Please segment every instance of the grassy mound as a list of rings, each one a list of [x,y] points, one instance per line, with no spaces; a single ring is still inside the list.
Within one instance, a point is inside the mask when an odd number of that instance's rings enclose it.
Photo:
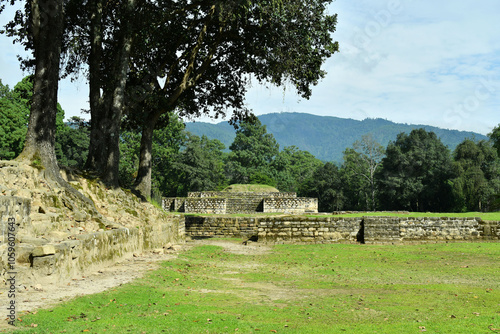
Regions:
[[[256,184],[234,184],[229,186],[222,191],[227,192],[279,192],[279,190],[274,187],[268,185]]]

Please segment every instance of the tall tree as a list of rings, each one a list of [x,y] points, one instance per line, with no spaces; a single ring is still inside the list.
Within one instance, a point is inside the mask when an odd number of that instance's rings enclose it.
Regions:
[[[172,188],[171,184],[177,182],[177,175],[171,175],[172,166],[179,153],[182,146],[186,145],[186,135],[184,131],[185,126],[176,113],[172,113],[167,115],[163,115],[162,126],[158,129],[154,130],[153,137],[152,166],[151,181],[153,196],[156,200],[164,194],[170,193]],[[141,131],[136,128],[137,120],[131,120],[127,118],[124,123],[124,130],[121,134],[121,146],[120,148],[122,156],[120,166],[120,181],[122,186],[131,188],[137,175],[139,167],[139,160],[141,140]]]
[[[16,41],[21,42],[27,50],[32,50],[33,57],[23,61],[23,66],[34,66],[33,87],[33,92],[27,133],[23,150],[17,159],[31,164],[35,163],[43,168],[42,173],[49,184],[65,189],[69,201],[76,199],[87,208],[94,215],[99,215],[91,201],[73,188],[60,176],[55,150],[55,140],[57,112],[57,95],[60,71],[61,52],[63,45],[64,19],[64,0],[26,0],[24,12],[18,11],[13,21],[9,22],[6,29],[8,35],[16,37]],[[13,1],[1,0],[7,2],[13,3]],[[1,5],[0,10],[4,10]]]
[[[489,207],[493,195],[500,193],[500,161],[496,151],[489,142],[481,141],[477,143],[469,139],[465,139],[462,143],[458,145],[454,152],[454,156],[457,176],[452,181],[452,183],[458,206],[457,211],[482,211]]]
[[[500,124],[493,129],[491,133],[488,134],[489,137],[492,142],[494,148],[497,150],[498,156],[500,156]]]
[[[232,183],[264,183],[275,186],[276,185],[273,179],[272,163],[279,152],[279,146],[273,135],[267,133],[266,126],[261,124],[260,120],[256,118],[252,121],[244,121],[240,123],[240,127],[236,132],[236,136],[233,142],[229,148],[231,150],[226,167],[227,172]]]
[[[111,186],[117,186],[119,178],[119,167],[120,153],[119,149],[121,121],[126,107],[126,85],[130,62],[130,55],[135,34],[140,22],[136,17],[137,0],[132,0],[109,2],[98,0],[67,0],[66,5],[66,14],[65,62],[64,75],[71,75],[85,70],[89,84],[89,95],[91,122],[89,152],[85,167],[100,173],[101,179]],[[88,69],[81,65],[87,63]]]
[[[13,159],[21,153],[24,145],[29,114],[29,103],[25,103],[22,93],[21,87],[24,87],[24,78],[22,82],[17,84],[14,90],[10,90],[8,86],[2,86],[0,80],[0,159],[4,159],[8,160]]]
[[[14,89],[6,91],[3,98],[0,98],[0,113],[3,117],[0,118],[0,158],[7,159],[11,159],[15,158],[22,152],[26,138],[27,129],[33,96],[33,85],[34,77],[31,75],[25,77],[15,85]],[[57,144],[57,137],[66,129],[63,121],[64,117],[64,112],[61,106],[57,103],[56,122],[55,126],[56,130],[56,146]]]
[[[380,166],[385,153],[384,148],[374,140],[372,134],[362,136],[361,140],[354,143],[352,148],[346,149],[344,153],[344,163],[342,167],[347,183],[353,185],[352,189],[355,189],[362,194],[365,203],[362,209],[369,210],[375,210],[376,206],[376,183],[375,174]]]
[[[209,191],[220,190],[224,188],[228,185],[224,172],[224,145],[219,141],[215,139],[209,139],[205,136],[200,137],[187,133],[187,141],[184,148],[178,154],[171,164],[168,176],[170,179],[170,189],[166,192],[171,196],[186,196],[188,191]]]
[[[342,189],[342,181],[339,172],[339,168],[331,162],[326,163],[315,170],[313,175],[302,184],[298,192],[300,196],[314,197],[318,199],[318,209],[322,212],[329,212],[341,210],[343,208],[345,201],[345,196]]]
[[[73,116],[67,124],[63,124],[63,127],[56,132],[56,154],[59,165],[83,169],[87,157],[90,138],[89,125],[87,121],[77,116]]]
[[[163,98],[162,106],[144,113],[143,139],[141,143],[141,169],[137,177],[136,186],[147,194],[148,170],[151,165],[151,131],[146,129],[154,128],[161,115],[179,107],[182,116],[198,116],[202,114],[210,114],[216,117],[232,112],[232,122],[247,117],[249,113],[244,104],[244,97],[251,77],[261,82],[270,82],[276,85],[291,83],[304,98],[311,96],[311,86],[316,84],[326,73],[320,68],[325,59],[338,50],[338,44],[332,41],[331,34],[335,30],[336,16],[326,15],[326,7],[330,0],[284,1],[201,1],[148,2],[141,13],[147,16],[148,26],[140,31],[137,40],[143,42],[134,49],[131,75],[135,77],[135,81],[143,84],[145,91]],[[159,76],[165,80],[164,84],[160,83]],[[163,33],[157,32],[159,26]]]
[[[428,132],[423,129],[415,129],[409,135],[404,133],[399,134],[396,141],[389,144],[386,151],[386,156],[382,161],[382,167],[377,176],[380,188],[379,199],[382,209],[397,210],[402,209],[416,211],[445,211],[451,208],[451,190],[448,182],[451,177],[451,168],[452,162],[450,153],[448,149],[433,132]]]
[[[64,5],[62,0],[47,1],[39,0],[35,0],[26,2],[26,13],[29,17],[29,39],[27,43],[32,44],[35,69],[33,95],[28,128],[24,148],[18,159],[30,162],[39,161],[44,168],[47,177],[53,180],[61,179],[54,148],[55,142],[57,103],[57,96],[64,20]]]
[[[4,85],[0,78],[0,98],[9,97],[11,91],[8,85]]]
[[[309,152],[300,150],[294,146],[290,146],[285,148],[280,152],[279,152],[272,163],[272,169],[275,174],[274,177],[277,182],[276,187],[282,191],[286,191],[297,192],[301,184],[311,177],[316,169],[323,165],[321,161],[317,159]]]

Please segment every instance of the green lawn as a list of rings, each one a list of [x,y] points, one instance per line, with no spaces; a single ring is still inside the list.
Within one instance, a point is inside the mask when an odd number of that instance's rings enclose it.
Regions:
[[[471,217],[478,217],[486,221],[500,221],[500,212],[478,212],[456,213],[442,213],[420,212],[401,213],[385,212],[362,212],[358,213],[349,213],[336,215],[326,214],[318,215],[320,214],[307,214],[308,217],[353,217],[376,216],[406,217],[460,217],[464,218]],[[242,217],[253,218],[260,218],[284,215],[283,213],[263,213],[241,214],[226,214],[222,215],[216,214],[197,214],[189,213],[190,216],[201,216],[214,217],[216,216],[234,218]]]
[[[444,244],[396,246],[392,245],[275,245],[265,254],[232,254],[217,246],[209,245],[197,246],[179,255],[178,259],[163,263],[160,269],[150,273],[144,278],[100,294],[82,297],[56,307],[21,316],[23,325],[37,324],[36,328],[26,328],[25,333],[298,333],[500,333],[500,243],[453,243]]]
[[[411,212],[407,214],[387,212],[375,212],[371,213],[369,212],[367,213],[357,213],[337,215],[333,215],[333,217],[352,217],[375,216],[414,217],[460,217],[464,218],[469,217],[478,217],[484,220],[489,221],[500,221],[500,212],[477,212],[455,213],[442,213],[420,212]],[[317,217],[322,217],[321,215]]]

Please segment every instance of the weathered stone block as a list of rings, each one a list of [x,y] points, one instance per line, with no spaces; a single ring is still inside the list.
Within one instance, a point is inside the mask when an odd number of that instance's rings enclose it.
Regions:
[[[53,244],[46,244],[46,245],[34,247],[32,255],[34,257],[42,257],[50,255],[54,255],[56,252],[55,248]]]

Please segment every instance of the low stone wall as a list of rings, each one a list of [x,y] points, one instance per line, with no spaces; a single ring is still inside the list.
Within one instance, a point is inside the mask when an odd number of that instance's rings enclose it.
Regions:
[[[191,216],[187,215],[185,218],[185,223],[186,235],[197,238],[198,237],[250,237],[258,234],[258,224],[259,220],[256,218],[249,218],[243,217],[239,218],[219,217],[209,217]]]
[[[293,198],[265,198],[263,201],[263,213],[282,212],[288,214],[314,213],[318,213],[318,200],[315,198],[299,198],[297,197]]]
[[[175,211],[179,212],[209,214],[238,214],[236,213],[250,214],[258,212],[279,212],[293,214],[299,214],[309,212],[317,212],[317,199],[311,198],[297,198],[296,193],[294,192],[281,193],[277,192],[266,193],[246,192],[190,192],[186,198],[163,198],[162,202],[164,210],[172,212]],[[266,202],[267,208],[264,207]]]
[[[14,219],[15,223],[18,227],[26,230],[31,229],[31,222],[30,218],[31,208],[31,202],[29,199],[13,196],[0,196],[0,235],[4,235],[8,226],[9,219]]]
[[[90,233],[78,233],[62,241],[55,242],[51,238],[35,237],[29,232],[32,228],[30,219],[31,201],[23,198],[6,196],[0,196],[0,221],[2,230],[0,246],[0,275],[5,278],[9,272],[15,272],[16,282],[26,285],[37,283],[53,283],[80,275],[95,267],[113,263],[122,257],[133,252],[140,252],[144,250],[163,247],[168,243],[175,243],[182,242],[185,237],[184,217],[180,215],[170,215],[159,223],[145,224],[137,228],[120,228]],[[16,222],[16,231],[11,239],[8,234],[9,220]],[[9,247],[14,243],[14,252]],[[15,263],[11,260],[14,253]]]
[[[371,243],[401,241],[407,242],[436,241],[465,240],[488,240],[500,238],[498,226],[500,222],[492,223],[485,222],[478,218],[458,218],[446,217],[416,218],[373,217],[366,217],[364,221],[365,233],[365,241]],[[490,233],[492,225],[494,232]]]
[[[184,212],[185,210],[184,203],[185,205],[185,198],[177,197],[175,198],[162,198],[162,208],[168,212]]]
[[[227,198],[227,209],[226,213],[231,214],[243,213],[244,214],[249,214],[257,212],[263,212],[263,198],[258,195],[253,196],[251,195],[246,197],[235,197]]]
[[[194,198],[217,197],[227,198],[231,198],[251,196],[263,198],[265,197],[280,198],[297,197],[296,192],[226,192],[208,191],[203,192],[189,192],[187,197]]]
[[[182,217],[176,216],[161,225],[144,227],[137,229],[123,228],[79,235],[73,240],[67,240],[56,244],[48,243],[33,245],[31,240],[21,240],[18,248],[22,250],[18,256],[18,260],[26,269],[23,273],[23,277],[18,281],[24,284],[28,282],[39,283],[55,282],[70,278],[77,274],[86,272],[91,268],[113,263],[128,254],[135,252],[140,252],[147,249],[160,248],[169,243],[175,243],[180,241],[178,232],[184,230]]]
[[[186,235],[194,237],[207,237],[220,236],[241,237],[258,236],[258,241],[269,242],[307,242],[322,243],[326,242],[363,243],[402,243],[489,240],[500,240],[500,222],[486,222],[476,218],[408,218],[386,217],[363,217],[357,218],[290,216],[262,217],[251,218],[245,217],[238,218],[186,216]]]
[[[184,204],[184,211],[187,213],[215,214],[222,214],[226,213],[227,199],[221,198],[186,198]]]
[[[287,217],[272,217],[264,218],[259,220],[258,237],[259,241],[270,242],[336,242],[355,243],[361,227],[362,218],[312,217],[291,216]]]

